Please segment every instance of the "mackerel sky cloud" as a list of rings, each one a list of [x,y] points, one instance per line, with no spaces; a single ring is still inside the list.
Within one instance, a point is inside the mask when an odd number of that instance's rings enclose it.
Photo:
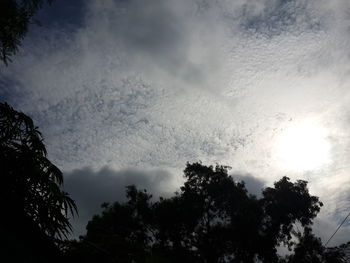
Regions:
[[[320,236],[325,240],[350,209],[350,169],[349,165],[350,133],[350,56],[350,3],[345,0],[285,0],[245,1],[167,0],[137,1],[90,0],[85,1],[55,3],[41,11],[42,27],[32,27],[19,52],[8,67],[2,67],[0,73],[0,98],[33,117],[44,136],[50,159],[64,171],[69,189],[76,189],[73,184],[92,185],[114,180],[120,184],[141,182],[141,174],[146,178],[142,184],[158,193],[173,192],[182,181],[182,170],[186,163],[200,160],[205,164],[229,164],[237,178],[252,180],[251,187],[269,185],[286,174],[293,179],[305,179],[309,181],[310,191],[321,198],[325,205],[315,225],[316,229],[322,229]],[[350,229],[347,225],[334,240],[334,244],[345,241]],[[162,173],[167,183],[155,184],[153,173],[160,179]],[[101,200],[112,196],[97,194],[100,203],[114,200]],[[92,184],[84,180],[83,172],[97,182]],[[119,179],[130,173],[130,179]],[[75,190],[76,196],[83,191]],[[304,160],[311,166],[303,165]]]

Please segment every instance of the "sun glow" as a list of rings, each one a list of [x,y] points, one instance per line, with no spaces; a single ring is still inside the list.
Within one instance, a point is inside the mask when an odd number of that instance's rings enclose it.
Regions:
[[[327,130],[311,122],[303,122],[287,128],[284,132],[282,132],[277,140],[276,147],[277,158],[278,164],[281,168],[299,171],[309,171],[321,168],[330,162],[330,145],[327,136]]]

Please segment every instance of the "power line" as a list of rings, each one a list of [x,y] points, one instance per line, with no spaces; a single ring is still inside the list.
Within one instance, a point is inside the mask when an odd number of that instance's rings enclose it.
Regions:
[[[328,240],[325,244],[326,247],[327,245],[330,241],[335,235],[341,227],[345,222],[350,215],[350,211],[348,214],[341,223],[335,231]]]

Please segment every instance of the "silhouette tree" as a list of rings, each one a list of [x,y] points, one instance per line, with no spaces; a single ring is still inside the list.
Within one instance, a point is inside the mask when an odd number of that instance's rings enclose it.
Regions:
[[[70,229],[70,225],[67,216],[70,211],[73,215],[76,211],[76,207],[74,201],[64,192],[59,188],[63,183],[63,179],[61,171],[47,159],[47,154],[41,134],[34,125],[30,117],[20,112],[16,111],[6,103],[0,103],[0,152],[2,176],[2,185],[1,198],[13,208],[21,211],[43,230],[47,235],[53,238],[64,236]]]
[[[306,227],[303,234],[299,233],[296,235],[299,241],[296,245],[295,249],[293,254],[287,257],[286,263],[339,263],[346,262],[344,258],[344,253],[339,249],[331,248],[333,249],[326,249],[322,244],[321,240],[312,234],[311,228]]]
[[[243,183],[234,182],[233,178],[229,176],[227,171],[228,167],[217,165],[215,168],[211,166],[204,166],[198,162],[193,164],[187,164],[184,174],[187,180],[178,195],[168,200],[162,199],[156,205],[156,215],[159,245],[161,251],[168,251],[168,255],[181,255],[189,261],[196,262],[224,262],[228,257],[238,262],[244,259],[247,263],[254,259],[256,251],[256,245],[259,223],[262,218],[262,210],[254,196],[248,194]]]
[[[295,183],[290,182],[288,177],[283,177],[282,179],[275,183],[273,188],[269,187],[263,190],[263,197],[261,202],[265,215],[263,226],[264,239],[261,253],[266,260],[271,262],[276,261],[276,246],[281,242],[289,247],[294,244],[291,241],[294,223],[299,223],[304,228],[310,226],[320,209],[323,205],[316,196],[310,196],[307,187],[307,181],[299,180]]]
[[[7,65],[10,60],[10,57],[16,53],[20,44],[28,30],[29,24],[34,23],[39,24],[39,22],[33,19],[34,14],[42,7],[45,2],[51,3],[51,0],[1,0],[0,3],[0,60]]]
[[[309,194],[306,181],[290,182],[289,178],[284,177],[272,186],[264,189],[260,199],[248,193],[243,182],[235,182],[232,177],[228,175],[228,166],[205,166],[200,163],[187,164],[184,171],[185,183],[173,197],[160,199],[153,202],[150,195],[145,191],[139,191],[133,185],[127,188],[127,202],[123,204],[117,202],[113,204],[104,204],[104,210],[102,215],[94,216],[87,226],[87,233],[80,241],[69,244],[66,255],[66,260],[72,263],[83,256],[85,262],[102,262],[97,259],[103,258],[105,262],[213,262],[253,263],[257,260],[263,262],[287,262],[278,256],[276,247],[282,243],[293,248],[292,236],[300,237],[293,230],[294,223],[298,223],[304,232],[304,236],[311,235],[310,225],[322,205],[318,198]],[[305,243],[304,239],[300,238],[300,244],[296,247],[294,260],[291,256],[288,263],[294,263]],[[336,259],[337,255],[323,252],[322,256]],[[320,252],[315,248],[315,254]],[[324,261],[328,263],[339,261]]]
[[[127,194],[128,201],[122,205],[117,202],[112,205],[105,204],[105,210],[101,216],[95,216],[91,222],[87,225],[88,233],[85,240],[92,240],[97,247],[103,247],[107,237],[112,238],[106,242],[110,245],[114,244],[114,247],[119,248],[116,250],[109,250],[111,255],[119,261],[124,262],[144,262],[147,256],[152,241],[151,232],[152,211],[150,205],[151,196],[145,191],[139,191],[133,186],[127,186]],[[109,233],[114,233],[110,237]]]
[[[152,210],[150,200],[152,196],[145,191],[138,191],[135,186],[128,186],[126,193],[128,200],[124,205],[116,202],[112,205],[105,203],[101,206],[104,208],[103,214],[94,216],[87,226],[88,231],[87,235],[82,238],[80,242],[71,242],[67,244],[68,249],[68,255],[65,259],[66,262],[75,262],[79,261],[90,262],[146,262],[150,257],[151,244],[155,241],[152,238]]]
[[[6,244],[8,253],[13,252],[16,256],[20,256],[20,252],[26,251],[35,253],[33,261],[41,262],[36,256],[48,257],[50,253],[59,253],[55,244],[67,234],[71,228],[68,218],[69,213],[76,214],[76,206],[73,200],[61,189],[63,179],[61,171],[47,159],[47,155],[41,134],[29,116],[15,110],[6,103],[0,103],[0,152],[1,174],[1,186],[0,197],[3,214],[0,218],[1,241]]]

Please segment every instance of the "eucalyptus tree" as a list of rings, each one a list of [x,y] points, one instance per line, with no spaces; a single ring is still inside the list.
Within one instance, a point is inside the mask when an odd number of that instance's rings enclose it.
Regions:
[[[317,197],[310,195],[305,181],[291,182],[289,178],[285,177],[275,183],[273,187],[268,187],[263,190],[261,199],[249,194],[243,182],[237,182],[228,173],[229,167],[220,165],[212,166],[206,166],[200,163],[187,164],[184,171],[185,183],[172,197],[164,198],[154,201],[149,193],[144,190],[139,190],[133,186],[127,187],[127,203],[103,204],[104,210],[101,215],[94,216],[87,226],[87,233],[80,241],[71,243],[67,253],[67,261],[74,262],[80,258],[87,262],[98,262],[102,259],[106,262],[215,262],[250,263],[259,261],[272,263],[282,261],[277,252],[277,247],[281,244],[291,247],[295,247],[293,226],[298,223],[302,229],[309,229],[322,204]]]

